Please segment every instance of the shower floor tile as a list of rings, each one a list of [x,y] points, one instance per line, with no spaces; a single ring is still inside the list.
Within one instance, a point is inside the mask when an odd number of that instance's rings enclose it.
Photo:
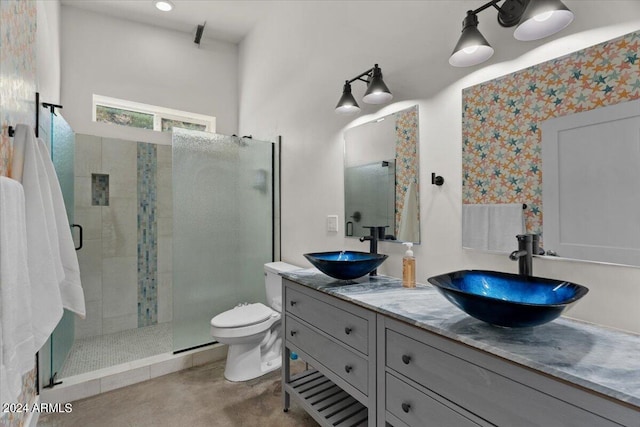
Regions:
[[[77,339],[73,345],[58,378],[64,378],[152,356],[164,353],[169,353],[173,351],[172,340],[172,329],[170,323],[163,323],[155,325],[139,328],[106,335]]]

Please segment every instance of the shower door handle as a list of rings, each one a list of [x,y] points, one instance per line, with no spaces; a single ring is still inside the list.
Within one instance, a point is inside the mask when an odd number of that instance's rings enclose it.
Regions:
[[[77,251],[83,248],[83,229],[81,225],[77,224],[72,224],[71,226],[72,228],[77,227],[79,230],[79,246],[75,247],[76,252]]]

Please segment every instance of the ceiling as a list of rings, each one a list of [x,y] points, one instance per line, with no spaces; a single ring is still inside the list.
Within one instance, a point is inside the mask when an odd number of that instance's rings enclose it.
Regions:
[[[267,15],[275,2],[267,0],[171,0],[175,6],[171,12],[162,12],[155,8],[153,0],[62,0],[61,4],[133,21],[189,33],[195,33],[196,26],[207,21],[203,37],[236,43],[240,42],[256,24],[260,18]]]
[[[157,26],[183,32],[195,34],[197,25],[207,22],[203,37],[239,44],[260,20],[264,19],[280,7],[286,8],[310,2],[348,3],[344,0],[171,0],[175,7],[171,12],[163,12],[156,9],[154,0],[61,0],[62,5],[75,7],[115,17]],[[455,7],[462,7],[462,10],[473,9],[486,0],[421,0],[421,2],[448,3],[456,3]],[[413,0],[378,0],[382,3],[409,3]],[[457,13],[455,23],[461,22],[464,17],[464,13]]]

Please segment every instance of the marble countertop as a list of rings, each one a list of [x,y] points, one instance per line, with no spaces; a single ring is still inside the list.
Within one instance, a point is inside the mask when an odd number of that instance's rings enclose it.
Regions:
[[[400,279],[383,276],[368,276],[349,282],[334,279],[313,268],[282,273],[287,279],[452,339],[503,358],[597,392],[640,408],[640,336],[561,317],[549,323],[537,327],[512,329],[495,327],[471,317],[451,304],[430,285],[419,284],[413,289],[402,288]]]

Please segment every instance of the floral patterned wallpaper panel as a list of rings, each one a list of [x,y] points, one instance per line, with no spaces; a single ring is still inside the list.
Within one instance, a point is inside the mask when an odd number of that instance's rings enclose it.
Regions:
[[[29,0],[0,0],[0,123],[1,127],[0,138],[0,175],[8,175],[11,156],[11,140],[7,133],[7,126],[14,126],[19,123],[35,126],[36,59],[36,2]],[[33,402],[36,396],[35,383],[35,369],[24,376],[22,392],[19,398],[20,403],[28,403]],[[22,413],[2,413],[0,417],[0,427],[15,427],[25,425],[26,415]]]
[[[528,206],[525,212],[527,232],[541,233],[543,220],[542,199],[541,138],[540,123],[551,118],[577,113],[640,98],[640,32],[635,32],[624,36],[463,90],[462,147],[463,204],[524,203]]]
[[[0,175],[7,176],[11,153],[11,140],[7,134],[7,126],[14,126],[19,123],[35,126],[36,59],[36,2],[28,0],[1,0],[0,6],[0,118],[2,129],[0,136]]]
[[[418,155],[418,106],[416,105],[395,114],[396,122],[395,126],[396,132],[396,144],[395,148],[396,170],[395,214],[395,231],[394,235],[398,236],[400,221],[406,194],[410,183],[416,184],[416,193],[419,194],[418,181],[418,164],[419,160]],[[419,220],[419,211],[417,220]]]

